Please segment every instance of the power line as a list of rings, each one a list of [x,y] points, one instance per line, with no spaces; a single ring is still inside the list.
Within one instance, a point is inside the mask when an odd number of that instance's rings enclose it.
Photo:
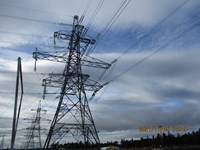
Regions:
[[[115,59],[114,58],[115,63],[114,61],[115,64],[120,58],[121,60],[121,57],[127,53],[127,52],[131,50],[134,45],[139,43],[141,41],[148,35],[152,33],[153,31],[158,30],[158,29],[161,25],[162,24],[168,19],[173,16],[176,12],[189,2],[191,0],[186,0],[184,1],[173,10],[166,16],[160,21],[155,25],[146,33],[140,38],[135,42],[127,49],[119,56]],[[112,73],[114,69],[109,73],[108,77],[111,73]],[[103,77],[105,73],[101,75],[101,79]]]
[[[0,17],[11,18],[12,19],[16,19],[28,21],[35,22],[43,23],[56,25],[69,26],[73,26],[71,24],[59,23],[48,21],[36,19],[33,19],[24,17],[14,16],[8,15],[0,14]]]
[[[8,31],[4,31],[0,30],[0,33],[7,34],[11,34],[23,36],[32,36],[44,38],[49,38],[49,36],[39,35],[28,34],[15,32]]]
[[[30,95],[35,95],[42,94],[44,93],[32,92],[25,92],[22,94],[27,95],[25,94]],[[6,92],[0,91],[0,94],[16,94],[13,92]],[[46,93],[49,94],[59,94],[61,93],[53,92],[51,93]],[[21,94],[20,91],[19,94]]]
[[[96,45],[87,51],[86,55],[87,55],[91,54],[102,39],[110,29],[111,27],[115,22],[124,10],[128,5],[129,4],[131,0],[124,0],[117,9],[114,14],[111,18],[110,20],[102,32],[103,33],[101,37],[99,33],[98,36],[99,34],[99,40],[98,40]],[[105,70],[100,76],[98,81],[100,81],[105,74],[107,70]],[[115,61],[111,62],[111,64],[113,64],[117,61],[113,60]],[[111,73],[113,70],[112,68]]]
[[[0,49],[4,49],[8,50],[15,51],[19,52],[23,50],[21,49],[12,48],[6,47],[0,47]]]
[[[184,31],[182,32],[178,35],[163,45],[148,55],[131,66],[118,75],[116,76],[108,82],[108,83],[112,82],[120,77],[132,69],[144,62],[148,59],[156,54],[168,46],[172,44],[182,37],[183,36],[190,32],[196,28],[200,26],[200,22],[198,22],[192,26]]]
[[[46,48],[52,48],[56,49],[63,48],[67,48],[65,47],[60,47],[48,45],[38,44],[38,46]],[[14,44],[18,44],[18,42],[8,41],[0,40],[0,43],[5,43]],[[24,44],[25,45],[26,44],[27,47],[33,47],[35,50],[35,45],[34,47],[33,43],[28,43],[30,42],[27,43],[19,43],[23,45]],[[0,47],[0,48],[5,49],[15,50],[19,50],[20,49],[5,47]]]
[[[0,41],[2,43],[7,43],[12,44],[12,43],[16,44],[16,42],[9,41],[1,40]]]
[[[106,26],[102,32],[102,33],[97,34],[100,35],[98,39],[98,40],[94,46],[95,47],[93,47],[90,49],[89,50],[87,53],[87,55],[91,54],[97,46],[99,43],[110,29],[111,27],[122,13],[124,10],[128,5],[131,1],[132,0],[124,0],[117,9],[116,11]]]
[[[92,0],[88,0],[88,3],[87,3],[84,11],[79,21],[79,23],[83,23],[82,22],[85,16],[86,15],[89,8],[91,4]]]
[[[92,16],[89,21],[83,33],[83,35],[86,34],[86,33],[89,29],[91,25],[99,11],[104,1],[105,0],[100,0],[93,14],[92,15]]]
[[[158,30],[158,29],[161,25],[162,24],[168,19],[172,16],[180,9],[190,1],[191,0],[186,0],[184,1],[173,10],[159,22],[154,26],[146,33],[140,38],[135,42],[127,49],[117,58],[117,60],[119,59],[125,54],[132,49],[133,46],[137,44],[141,41],[148,35],[152,33],[153,31]]]
[[[84,0],[81,0],[81,2],[77,11],[77,15],[79,15],[79,13],[84,2]]]
[[[3,4],[1,1],[0,6],[4,6],[13,8],[22,9],[29,11],[43,13],[49,14],[53,15],[51,14],[56,15],[67,17],[74,17],[71,15],[66,15],[55,12],[46,11],[37,9],[33,9],[19,6],[16,6],[4,3]]]

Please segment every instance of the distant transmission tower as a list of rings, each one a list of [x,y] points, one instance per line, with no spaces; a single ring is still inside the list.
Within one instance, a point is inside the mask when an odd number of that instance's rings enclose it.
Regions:
[[[43,130],[40,125],[41,117],[41,111],[47,112],[45,111],[47,110],[41,109],[41,101],[39,101],[38,108],[36,109],[31,109],[32,111],[36,111],[36,116],[31,119],[26,118],[23,120],[30,120],[31,122],[31,126],[25,129],[29,130],[28,131],[28,134],[26,135],[27,139],[27,141],[25,145],[24,149],[40,149],[42,148],[41,135],[40,131]]]
[[[58,142],[67,135],[71,135],[76,141],[81,141],[85,144],[90,143],[100,143],[97,131],[90,109],[89,105],[89,101],[93,99],[95,95],[104,85],[102,85],[97,82],[90,79],[88,74],[83,74],[82,70],[82,66],[98,68],[104,69],[108,69],[111,65],[102,61],[89,56],[85,56],[85,52],[88,46],[92,45],[96,42],[94,39],[86,38],[83,33],[84,26],[80,25],[78,16],[74,16],[72,28],[72,31],[69,33],[65,31],[59,31],[54,33],[54,43],[58,39],[68,41],[68,47],[66,51],[62,52],[54,51],[56,52],[39,52],[36,47],[36,52],[33,53],[33,57],[36,61],[39,59],[52,61],[65,63],[65,67],[63,73],[56,73],[49,74],[49,78],[43,79],[44,95],[47,94],[47,87],[52,87],[61,89],[59,96],[59,100],[55,114],[53,118],[47,138],[44,145],[44,149],[45,148],[51,147],[49,146]],[[70,139],[67,140],[70,141]]]
[[[3,135],[2,138],[1,142],[0,149],[4,149],[4,139],[5,135]]]

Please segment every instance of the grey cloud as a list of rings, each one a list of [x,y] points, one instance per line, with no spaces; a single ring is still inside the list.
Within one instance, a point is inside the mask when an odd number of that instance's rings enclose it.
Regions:
[[[200,112],[199,107],[198,107],[193,104],[188,104],[188,103],[182,106],[178,106],[173,108],[170,108],[170,106],[166,106],[165,111],[162,107],[164,106],[160,105],[154,106],[156,104],[151,104],[143,103],[142,107],[138,108],[137,105],[131,104],[133,105],[126,104],[126,101],[121,100],[121,105],[114,104],[115,102],[112,103],[112,105],[107,104],[101,105],[99,106],[99,110],[101,107],[102,111],[101,113],[96,113],[94,109],[95,119],[96,123],[99,130],[108,131],[112,131],[131,130],[138,129],[139,125],[154,126],[164,125],[166,126],[185,125],[189,126],[198,125],[200,122],[198,115]],[[123,107],[124,104],[127,107]]]
[[[113,132],[119,132],[119,134],[124,133],[123,135],[119,135],[119,137],[125,137],[129,135],[125,131],[133,130],[137,130],[139,125],[186,125],[191,128],[198,125],[200,121],[198,117],[200,112],[199,106],[199,95],[196,89],[200,85],[195,81],[199,78],[194,78],[194,72],[199,75],[198,68],[199,62],[197,58],[199,53],[196,51],[187,52],[183,51],[178,54],[176,52],[166,53],[162,53],[153,57],[149,60],[141,65],[120,77],[119,79],[110,84],[108,88],[100,99],[96,102],[91,102],[91,108],[98,130],[103,131],[108,133]],[[127,64],[132,64],[147,54],[142,52],[141,54],[127,55],[127,59],[120,61],[110,76],[110,80],[126,68],[128,67]],[[37,81],[37,76],[36,78],[31,75],[24,73],[24,83],[28,93],[29,89],[33,92],[42,92],[41,83]],[[25,95],[24,99],[24,103],[22,116],[30,116],[29,109],[37,106],[37,100],[42,97],[37,97],[34,95]],[[56,101],[49,97],[46,101],[48,104],[46,108],[51,109],[50,113],[54,114],[53,112],[55,108],[51,108],[51,106],[56,105]],[[164,66],[171,73],[167,74],[160,73]],[[97,57],[106,61],[108,59],[102,54]],[[193,59],[189,61],[184,61],[189,54]],[[115,58],[117,54],[110,54],[109,59]],[[144,135],[134,132],[130,135],[135,135],[139,136]],[[92,72],[93,76],[97,76],[98,72]],[[44,64],[43,69],[48,70],[44,68],[50,64]],[[4,86],[7,81],[1,81]],[[179,70],[185,74],[178,74]],[[14,74],[12,79],[15,80]],[[23,64],[27,64],[25,60]],[[172,68],[172,64],[176,64]],[[185,68],[179,66],[186,66]]]
[[[200,121],[198,117],[200,110],[198,106],[200,96],[198,91],[199,87],[198,78],[200,74],[198,67],[200,62],[198,58],[199,52],[195,50],[190,52],[180,51],[179,52],[168,50],[167,52],[156,55],[142,64],[131,70],[113,82],[101,98],[97,102],[91,103],[94,116],[97,126],[100,130],[109,132],[134,130],[138,128],[139,125],[152,125],[156,126],[161,125],[186,125],[191,129],[195,126],[199,125]],[[124,68],[128,68],[128,64],[133,64],[147,54],[143,53],[144,54],[125,55],[123,60],[118,65],[110,76],[111,79],[124,70]],[[194,59],[187,59],[188,57]]]

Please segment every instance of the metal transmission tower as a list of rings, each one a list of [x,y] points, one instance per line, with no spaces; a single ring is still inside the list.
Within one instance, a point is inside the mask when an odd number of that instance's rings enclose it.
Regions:
[[[1,142],[0,149],[4,149],[4,139],[5,135],[3,135],[2,138]]]
[[[36,109],[31,109],[32,111],[36,111],[36,116],[31,119],[26,118],[23,120],[31,120],[31,126],[25,129],[29,130],[28,131],[28,134],[26,135],[27,139],[27,141],[25,145],[24,149],[40,149],[42,148],[41,135],[40,131],[46,129],[42,129],[40,124],[41,118],[41,111],[46,112],[46,110],[42,109],[41,108],[41,101],[39,101],[38,108]]]
[[[64,71],[60,75],[59,73],[55,74],[51,73],[48,78],[44,79],[42,84],[44,87],[44,95],[47,94],[47,88],[49,87],[57,88],[61,88],[59,96],[59,100],[55,114],[53,118],[47,138],[43,148],[47,148],[51,145],[59,141],[68,134],[72,135],[73,139],[84,142],[84,144],[89,143],[98,143],[100,142],[93,118],[90,110],[89,103],[94,97],[95,95],[104,85],[102,85],[97,82],[90,79],[88,74],[84,74],[82,70],[82,66],[92,67],[104,69],[108,69],[111,65],[102,61],[86,55],[85,54],[87,47],[95,43],[94,39],[87,38],[82,34],[84,26],[80,25],[78,16],[74,16],[72,28],[72,33],[67,33],[63,31],[59,31],[54,33],[54,40],[55,44],[57,39],[69,41],[67,50],[64,52],[39,52],[36,47],[36,52],[33,53],[33,57],[36,61],[39,59],[65,63]]]

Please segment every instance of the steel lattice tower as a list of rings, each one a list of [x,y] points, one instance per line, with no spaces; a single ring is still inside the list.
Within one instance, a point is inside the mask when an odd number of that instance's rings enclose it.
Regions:
[[[5,135],[3,135],[2,138],[0,146],[0,149],[4,149],[4,139]]]
[[[59,39],[60,40],[68,40],[68,49],[64,52],[39,52],[36,47],[36,52],[33,53],[33,57],[36,61],[39,59],[65,63],[65,67],[63,73],[59,74],[49,74],[49,78],[43,79],[44,94],[48,94],[46,89],[51,87],[56,88],[60,88],[59,100],[55,114],[52,121],[46,141],[43,148],[47,148],[51,145],[59,141],[64,137],[69,134],[77,141],[82,141],[84,144],[89,143],[100,143],[98,135],[89,105],[89,101],[93,99],[95,95],[103,86],[97,82],[90,79],[88,74],[83,74],[82,70],[82,66],[92,67],[104,69],[108,69],[111,65],[100,60],[94,58],[90,56],[86,56],[85,52],[87,48],[95,43],[95,39],[86,38],[83,32],[84,26],[80,25],[78,16],[74,16],[72,30],[69,34],[63,31],[59,31],[54,33],[54,42]]]
[[[42,109],[41,106],[41,101],[39,101],[38,108],[36,109],[31,109],[32,111],[36,111],[36,116],[32,118],[34,119],[25,118],[24,120],[30,120],[31,122],[31,126],[25,129],[28,130],[28,134],[26,135],[27,139],[27,141],[25,145],[24,149],[40,149],[42,148],[41,135],[40,131],[46,129],[42,129],[40,124],[41,118],[41,111],[46,112],[46,110]]]

